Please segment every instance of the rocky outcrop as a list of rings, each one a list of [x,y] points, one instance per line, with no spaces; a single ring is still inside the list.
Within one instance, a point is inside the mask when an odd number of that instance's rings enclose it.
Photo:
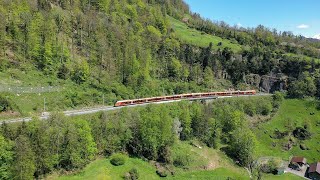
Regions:
[[[281,73],[276,73],[278,74],[274,74],[259,76],[261,75],[256,74],[252,74],[246,75],[244,79],[246,83],[259,89],[261,90],[259,91],[271,93],[275,91],[283,91],[287,89],[287,85],[288,77],[285,75]]]
[[[271,93],[275,91],[283,91],[287,89],[287,85],[288,77],[285,75],[281,73],[277,73],[279,74],[264,75],[261,77],[260,88],[261,90],[265,92],[269,92]]]
[[[246,76],[245,77],[245,83],[255,87],[258,88],[259,88],[261,80],[261,79],[260,75],[256,74],[250,74]]]

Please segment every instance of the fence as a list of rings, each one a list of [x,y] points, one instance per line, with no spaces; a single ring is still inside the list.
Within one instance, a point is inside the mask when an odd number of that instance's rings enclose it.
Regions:
[[[17,87],[2,85],[0,85],[0,92],[6,92],[22,94],[25,93],[37,93],[54,92],[58,92],[63,88],[59,87],[52,86],[38,87]]]

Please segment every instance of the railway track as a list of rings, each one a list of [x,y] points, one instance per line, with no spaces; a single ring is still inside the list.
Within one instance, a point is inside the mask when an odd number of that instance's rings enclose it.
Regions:
[[[111,106],[96,107],[77,110],[71,110],[65,111],[62,113],[66,116],[75,116],[96,113],[102,111],[111,111],[127,107],[127,108],[131,108],[141,106],[145,106],[149,104],[163,104],[176,102],[183,101],[181,100],[167,100],[169,101],[153,102],[152,102],[144,104],[139,104],[124,106],[117,107]],[[208,100],[226,98],[248,97],[257,96],[270,96],[271,94],[260,93],[260,94],[251,95],[231,96],[226,96],[206,97],[200,98],[182,99],[185,100],[193,101],[200,100]],[[0,121],[1,125],[3,123],[16,123],[23,122],[23,121],[27,122],[32,120],[32,117],[26,117],[22,118],[11,119]],[[39,117],[39,119],[44,120],[48,119],[50,116],[50,112],[44,112]]]

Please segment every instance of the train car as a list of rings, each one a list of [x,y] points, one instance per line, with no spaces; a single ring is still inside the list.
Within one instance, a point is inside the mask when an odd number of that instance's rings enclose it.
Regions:
[[[132,101],[130,100],[126,100],[122,101],[117,101],[114,106],[117,107],[126,106],[132,104]]]
[[[205,97],[211,97],[228,96],[232,96],[251,95],[255,95],[257,91],[253,90],[249,90],[245,91],[235,91],[215,92],[197,93],[183,94],[168,96],[163,96],[147,98],[142,98],[138,99],[130,100],[117,101],[114,106],[117,107],[133,105],[150,103],[154,102],[169,101],[174,100],[191,99]]]

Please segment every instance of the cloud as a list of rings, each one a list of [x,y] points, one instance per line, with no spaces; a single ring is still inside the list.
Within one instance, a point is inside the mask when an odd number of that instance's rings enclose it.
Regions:
[[[299,29],[308,29],[309,27],[309,25],[303,24],[299,25],[296,27]]]
[[[241,23],[237,23],[236,26],[238,27],[242,27],[242,24]]]
[[[320,34],[318,34],[312,37],[315,39],[319,39],[320,41]]]

